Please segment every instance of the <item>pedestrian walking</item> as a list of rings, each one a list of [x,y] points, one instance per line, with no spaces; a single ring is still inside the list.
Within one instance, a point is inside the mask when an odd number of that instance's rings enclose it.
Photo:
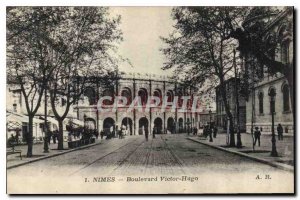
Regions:
[[[216,138],[218,130],[216,126],[214,126],[213,131],[213,137]]]
[[[278,140],[283,140],[283,128],[281,124],[279,123],[277,127],[278,136]]]
[[[118,135],[120,140],[121,139],[123,138],[123,130],[121,130],[123,129],[119,130]]]
[[[20,130],[18,127],[16,130],[16,143],[18,146],[19,142]]]
[[[258,146],[260,146],[260,139],[261,133],[258,127],[255,127],[254,136],[255,138],[254,145],[255,147],[257,140],[258,142]]]
[[[155,126],[153,129],[153,134],[152,132],[153,137],[154,139],[157,132],[157,128]]]
[[[145,129],[145,138],[147,142],[148,140],[148,138],[149,134],[148,129]]]
[[[193,135],[196,135],[196,127],[193,127]]]
[[[210,127],[210,124],[208,130],[209,138],[209,142],[213,142],[213,136],[212,133],[213,135],[212,131],[213,133],[213,129],[214,128]]]
[[[103,139],[104,135],[104,131],[102,130],[100,133],[101,139]]]
[[[206,139],[208,135],[207,129],[207,126],[205,124],[203,127],[203,135]]]

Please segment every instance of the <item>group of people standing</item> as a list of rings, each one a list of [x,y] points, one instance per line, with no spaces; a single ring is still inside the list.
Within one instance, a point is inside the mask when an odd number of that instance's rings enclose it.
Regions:
[[[51,141],[52,138],[53,143],[56,144],[56,142],[58,139],[58,130],[53,130],[55,131],[48,131],[48,133],[47,140],[49,145]]]
[[[152,132],[152,136],[154,140],[156,134],[158,134],[158,128],[155,126],[154,125]],[[145,138],[147,142],[149,137],[149,132],[147,131],[145,131]]]
[[[68,135],[68,141],[78,140],[83,139],[88,139],[94,137],[98,138],[99,134],[97,130],[95,129],[89,129],[81,127],[76,128],[70,129],[67,131],[69,132]],[[54,141],[53,143],[55,143]]]
[[[209,135],[210,137],[214,136],[212,137],[216,138],[218,132],[218,128],[216,126],[210,125],[205,125],[203,128],[203,135],[206,139]]]
[[[260,146],[260,142],[261,130],[260,131],[258,127],[255,127],[254,136],[254,147],[256,144],[256,142],[258,142],[258,146]],[[281,124],[279,123],[277,127],[278,140],[283,140],[283,128]]]

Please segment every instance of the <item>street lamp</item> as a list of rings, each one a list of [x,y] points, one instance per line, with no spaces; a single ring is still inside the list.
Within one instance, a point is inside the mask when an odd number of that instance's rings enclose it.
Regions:
[[[275,99],[276,93],[275,89],[272,89],[270,90],[268,95],[270,96],[270,104],[272,120],[272,129],[271,127],[272,133],[272,140],[271,138],[272,143],[272,147],[271,156],[275,157],[279,156],[278,155],[276,148],[275,129],[274,131],[274,120],[275,104]]]
[[[212,134],[211,125],[211,114],[212,112],[210,108],[209,113],[209,120],[210,118],[209,127],[209,138],[210,136],[209,142],[213,142]]]

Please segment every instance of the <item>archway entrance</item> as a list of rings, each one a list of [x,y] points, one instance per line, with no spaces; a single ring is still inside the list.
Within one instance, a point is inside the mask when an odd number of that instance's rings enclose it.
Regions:
[[[133,123],[131,119],[127,117],[125,117],[124,119],[123,117],[122,124],[122,130],[123,128],[125,129],[127,134],[130,135],[132,135],[133,132],[132,127]]]
[[[167,121],[167,129],[171,134],[175,133],[175,123],[173,118],[171,117],[169,117]]]
[[[161,118],[156,118],[154,121],[154,128],[156,128],[157,132],[155,133],[159,134],[162,134],[163,133],[162,130],[162,126],[163,122]]]
[[[149,133],[149,126],[148,128],[149,124],[148,119],[146,117],[142,117],[139,121],[139,129],[138,131],[139,135],[144,135],[145,133]]]
[[[103,130],[105,133],[106,134],[113,132],[115,128],[115,122],[112,118],[108,117],[110,118],[106,118],[103,122]]]

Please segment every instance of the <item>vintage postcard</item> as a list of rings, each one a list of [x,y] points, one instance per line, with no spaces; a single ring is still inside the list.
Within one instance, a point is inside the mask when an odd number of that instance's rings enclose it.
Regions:
[[[6,9],[6,158],[7,194],[258,194],[295,194],[295,188],[295,131],[294,30],[294,7],[233,7],[196,7],[101,7],[97,6],[57,7],[8,7]]]

